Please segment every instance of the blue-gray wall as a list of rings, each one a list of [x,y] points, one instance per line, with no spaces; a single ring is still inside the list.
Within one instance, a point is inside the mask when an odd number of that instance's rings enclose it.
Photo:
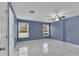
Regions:
[[[79,44],[79,16],[75,16],[75,17],[68,18],[65,22],[65,41],[67,41],[75,44]],[[67,40],[68,39],[70,40]]]
[[[53,38],[58,40],[70,42],[76,44],[78,44],[79,46],[79,25],[78,27],[79,23],[79,16],[73,16],[75,17],[68,18],[63,21],[54,22],[50,23],[50,38]],[[68,39],[69,39],[69,40],[68,41]]]
[[[28,22],[29,24],[29,28],[30,26],[29,31],[29,36],[30,34],[29,38],[17,38],[18,41],[25,40],[32,40],[36,39],[49,38],[53,38],[57,40],[70,42],[75,44],[79,44],[79,26],[78,28],[79,22],[79,16],[75,16],[75,17],[68,18],[63,21],[59,21],[50,23],[50,24],[49,23],[45,23],[41,22],[31,21],[25,20],[17,19],[17,22]],[[50,36],[49,37],[45,37],[43,36],[42,27],[43,24],[48,24],[51,26],[50,27]],[[68,39],[70,40],[67,40]]]
[[[64,34],[63,33],[63,21],[56,21],[58,22],[54,22],[50,23],[50,38],[53,38],[57,40],[63,41]]]
[[[17,38],[17,41],[21,41],[24,40],[22,41],[27,40],[32,40],[45,38],[49,38],[49,35],[48,37],[44,37],[43,34],[42,25],[45,24],[50,24],[48,23],[40,22],[27,20],[19,19],[17,19],[17,22],[23,22],[29,23],[29,37],[27,38]],[[17,24],[18,24],[19,23],[17,23]],[[17,28],[18,30],[18,27]],[[18,32],[18,31],[17,30],[17,32]],[[18,34],[17,33],[17,35],[18,35]]]

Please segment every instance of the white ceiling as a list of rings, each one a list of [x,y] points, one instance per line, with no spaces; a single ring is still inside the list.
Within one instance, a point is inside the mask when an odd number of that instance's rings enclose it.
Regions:
[[[32,20],[36,21],[49,22],[53,22],[53,19],[48,19],[50,18],[46,16],[54,16],[55,15],[55,11],[58,10],[58,14],[61,15],[65,15],[67,19],[68,18],[74,16],[75,16],[79,15],[79,2],[13,2],[12,4],[16,15],[17,17],[17,18],[21,19]],[[29,10],[32,10],[36,12],[32,14],[31,13],[30,15]]]

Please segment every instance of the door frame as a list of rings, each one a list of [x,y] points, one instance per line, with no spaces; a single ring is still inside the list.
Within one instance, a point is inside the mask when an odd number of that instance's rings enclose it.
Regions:
[[[9,21],[9,9],[10,7],[14,15],[14,19],[16,19],[16,14],[15,13],[12,5],[11,2],[8,2],[8,12],[7,10],[8,16],[8,56],[10,56],[10,47],[9,40],[10,42],[9,35],[9,27],[10,29],[9,24],[10,26]],[[15,26],[15,25],[14,24],[14,26]],[[17,35],[17,34],[16,33],[16,35]]]

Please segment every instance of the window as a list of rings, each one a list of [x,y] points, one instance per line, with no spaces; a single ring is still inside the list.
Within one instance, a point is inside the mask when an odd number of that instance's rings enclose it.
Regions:
[[[28,23],[20,22],[18,24],[18,34],[19,36],[17,37],[21,38],[25,38],[29,37],[29,24]]]
[[[47,24],[43,24],[43,36],[49,36],[49,25]]]

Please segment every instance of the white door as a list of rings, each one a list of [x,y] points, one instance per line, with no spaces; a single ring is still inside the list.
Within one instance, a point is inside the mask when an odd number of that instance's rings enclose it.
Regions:
[[[0,2],[0,56],[7,56],[8,54],[8,13],[5,11],[8,10],[8,3],[6,2]]]

